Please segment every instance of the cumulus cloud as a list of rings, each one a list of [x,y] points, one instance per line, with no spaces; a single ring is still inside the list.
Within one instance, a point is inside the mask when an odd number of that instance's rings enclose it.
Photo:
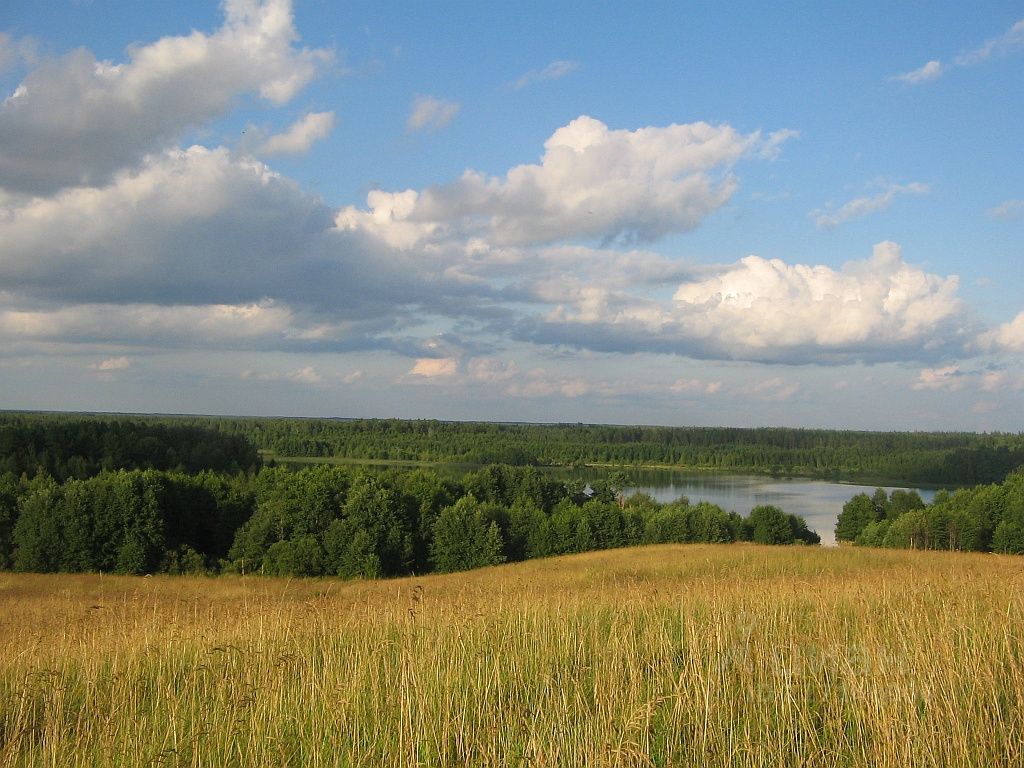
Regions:
[[[906,184],[895,184],[887,183],[881,191],[875,194],[854,199],[844,204],[836,210],[828,209],[812,211],[809,215],[819,228],[830,229],[848,221],[864,217],[870,214],[886,210],[897,196],[906,194],[919,195],[927,194],[930,190],[928,186],[919,182],[913,182]]]
[[[48,198],[0,202],[0,283],[32,300],[73,303],[234,305],[257,303],[269,298],[325,316],[321,324],[308,326],[311,335],[337,326],[338,321],[392,325],[410,308],[460,302],[467,310],[490,291],[486,285],[470,284],[457,274],[445,274],[446,262],[422,254],[396,251],[371,233],[336,229],[331,209],[255,159],[235,158],[224,148],[212,150],[197,146],[148,157],[139,169],[121,172],[104,188],[68,188]]]
[[[427,129],[438,130],[448,125],[458,113],[461,105],[457,102],[444,100],[424,95],[417,95],[413,101],[406,126],[409,132]]]
[[[319,67],[331,58],[330,52],[297,47],[290,0],[226,0],[224,25],[211,35],[196,31],[186,36],[165,37],[151,44],[129,47],[126,62],[98,61],[87,49],[74,50],[57,59],[44,61],[30,71],[15,93],[0,105],[0,187],[35,194],[50,193],[62,187],[105,183],[113,174],[177,140],[183,132],[227,111],[240,94],[254,93],[274,105],[285,104],[314,77]]]
[[[523,339],[610,351],[641,350],[681,354],[701,358],[770,362],[835,364],[857,361],[928,359],[963,351],[974,331],[972,316],[956,294],[959,279],[929,274],[903,262],[899,246],[889,242],[877,245],[870,260],[850,262],[841,270],[749,256],[709,278],[690,280],[679,285],[670,303],[646,299],[592,286],[582,290],[574,303],[556,306],[544,319],[526,319],[518,330]]]
[[[289,127],[285,132],[271,136],[257,148],[257,154],[264,155],[291,154],[301,154],[307,152],[314,142],[327,137],[333,129],[335,122],[335,116],[333,112],[309,113]]]
[[[892,80],[900,81],[911,85],[915,85],[931,81],[936,79],[942,74],[944,70],[943,66],[939,60],[931,60],[917,69],[898,75],[891,77]]]
[[[458,371],[458,360],[454,358],[418,358],[409,373],[412,376],[418,376],[429,379],[441,377],[450,377],[455,375]]]
[[[514,81],[511,86],[515,90],[521,90],[535,83],[562,78],[580,68],[580,62],[573,60],[556,60],[541,68],[528,71]]]
[[[453,316],[473,313],[493,304],[497,293],[487,280],[458,268],[465,251],[455,242],[427,251],[398,249],[369,229],[354,230],[336,227],[331,209],[255,159],[233,156],[228,150],[194,147],[148,156],[137,169],[121,171],[104,187],[67,188],[47,198],[0,197],[0,284],[17,296],[17,302],[7,302],[8,319],[65,318],[64,332],[81,338],[83,329],[94,328],[102,306],[167,307],[188,317],[185,306],[207,307],[219,322],[231,325],[218,307],[272,306],[292,312],[286,336],[238,340],[245,345],[291,343],[306,347],[399,346],[392,333],[432,312]],[[123,328],[112,324],[106,330],[114,337],[139,333],[149,325],[128,319]],[[168,318],[158,326],[188,331]]]
[[[650,240],[694,227],[729,199],[737,184],[732,167],[742,159],[771,158],[793,132],[742,134],[728,125],[698,123],[617,131],[585,115],[552,133],[537,164],[520,165],[494,178],[471,170],[453,183],[417,190],[370,192],[366,209],[333,210],[260,161],[219,148],[192,147],[147,153],[135,167],[120,169],[104,182],[33,197],[0,193],[0,282],[17,300],[0,301],[0,336],[38,342],[293,350],[389,348],[416,360],[405,380],[454,382],[460,372],[479,384],[496,383],[512,392],[583,393],[578,381],[525,373],[499,358],[469,362],[509,338],[603,350],[660,352],[712,359],[837,363],[855,360],[933,359],[962,348],[973,322],[956,295],[956,277],[942,278],[903,263],[896,245],[881,244],[872,259],[836,270],[750,256],[731,266],[701,267],[642,250],[611,247],[616,240]],[[431,346],[419,336],[427,329],[458,328],[444,346]],[[680,378],[679,391],[696,392],[699,386]],[[590,394],[608,395],[611,391],[587,384]]]
[[[53,196],[0,207],[0,282],[36,296],[91,302],[98,301],[188,303],[255,301],[266,295],[270,275],[283,269],[310,270],[310,264],[288,258],[290,254],[308,252],[315,235],[330,226],[330,212],[319,202],[256,161],[233,160],[226,149],[210,150],[198,146],[149,157],[139,169],[120,172],[107,186],[96,188],[68,188]],[[305,274],[314,283],[317,275]]]
[[[1024,312],[1021,312],[1011,321],[978,335],[978,345],[981,350],[991,352],[1002,352],[1019,353],[1024,352]]]
[[[698,123],[613,131],[600,121],[584,115],[557,130],[546,142],[540,163],[515,166],[501,179],[470,170],[453,183],[424,190],[370,195],[368,213],[350,207],[339,215],[339,227],[384,227],[399,231],[407,247],[440,236],[482,237],[493,245],[528,245],[580,238],[653,240],[668,234],[692,229],[729,200],[738,184],[729,169],[744,156],[776,152],[779,143],[792,135],[788,130],[764,137],[758,132],[743,135],[730,126]]]
[[[1005,221],[1015,221],[1024,218],[1024,200],[1018,199],[1010,199],[993,208],[988,213],[995,218]]]

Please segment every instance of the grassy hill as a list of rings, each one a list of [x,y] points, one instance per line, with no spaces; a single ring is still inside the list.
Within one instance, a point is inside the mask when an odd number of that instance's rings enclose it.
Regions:
[[[1024,762],[1024,578],[1019,559],[994,555],[741,545],[666,545],[541,560],[445,576],[366,582],[225,577],[210,578],[0,574],[0,765],[543,765],[547,766],[678,765],[793,766],[1013,765]]]

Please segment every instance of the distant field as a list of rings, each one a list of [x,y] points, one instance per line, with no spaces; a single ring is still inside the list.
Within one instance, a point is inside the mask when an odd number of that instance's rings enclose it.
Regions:
[[[542,560],[446,576],[355,583],[323,580],[0,574],[0,765],[123,766],[327,765],[740,766],[1024,765],[1024,577],[1020,559],[995,555],[738,545],[667,545]]]

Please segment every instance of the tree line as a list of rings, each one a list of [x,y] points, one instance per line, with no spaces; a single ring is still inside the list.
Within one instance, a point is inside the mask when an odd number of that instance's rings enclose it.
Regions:
[[[1024,465],[1024,434],[882,432],[773,428],[721,428],[450,422],[431,420],[259,418],[183,416],[122,416],[74,414],[0,414],[0,471],[33,472],[37,464],[57,478],[86,477],[101,469],[142,468],[233,471],[252,467],[255,449],[273,456],[481,464],[501,463],[519,466],[652,465],[898,483],[965,485],[1000,482],[1014,468]]]
[[[775,428],[720,428],[620,426],[573,424],[510,424],[388,420],[275,419],[224,421],[218,428],[244,434],[257,446],[279,456],[341,457],[361,459],[569,466],[596,464],[627,466],[658,465],[717,470],[908,483],[965,485],[1001,481],[1009,471],[1024,463],[1024,434],[872,432]]]
[[[105,470],[128,469],[162,469],[194,473],[204,470],[235,472],[254,469],[261,463],[258,451],[245,435],[225,432],[208,423],[128,417],[88,417],[71,414],[7,414],[0,414],[0,473],[36,475],[39,471],[61,481],[71,478],[85,479]]]
[[[708,503],[691,504],[685,498],[665,505],[642,493],[624,499],[614,479],[589,487],[552,478],[535,468],[492,464],[454,480],[426,470],[390,470],[378,472],[319,465],[293,472],[277,466],[231,476],[207,471],[193,475],[161,470],[121,470],[60,482],[43,473],[32,477],[0,476],[0,566],[27,571],[107,571],[124,573],[183,572],[256,572],[277,575],[361,577],[370,578],[459,570],[531,558],[650,543],[752,541],[768,544],[819,543],[802,519],[772,506],[758,507],[745,517]]]
[[[838,518],[835,531],[837,541],[865,546],[924,549],[937,549],[1024,554],[1024,469],[1011,472],[1002,483],[984,484],[951,492],[944,490],[938,492],[931,503],[926,505],[917,493],[897,490],[887,495],[883,489],[877,489],[873,495],[859,494],[846,503]]]

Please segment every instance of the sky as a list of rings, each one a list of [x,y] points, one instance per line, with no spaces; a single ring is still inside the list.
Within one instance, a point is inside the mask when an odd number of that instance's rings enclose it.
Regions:
[[[1024,7],[1019,2],[829,3],[329,2],[325,0],[140,3],[130,0],[5,0],[0,6],[0,408],[55,410],[906,430],[1023,431],[1024,410]]]

